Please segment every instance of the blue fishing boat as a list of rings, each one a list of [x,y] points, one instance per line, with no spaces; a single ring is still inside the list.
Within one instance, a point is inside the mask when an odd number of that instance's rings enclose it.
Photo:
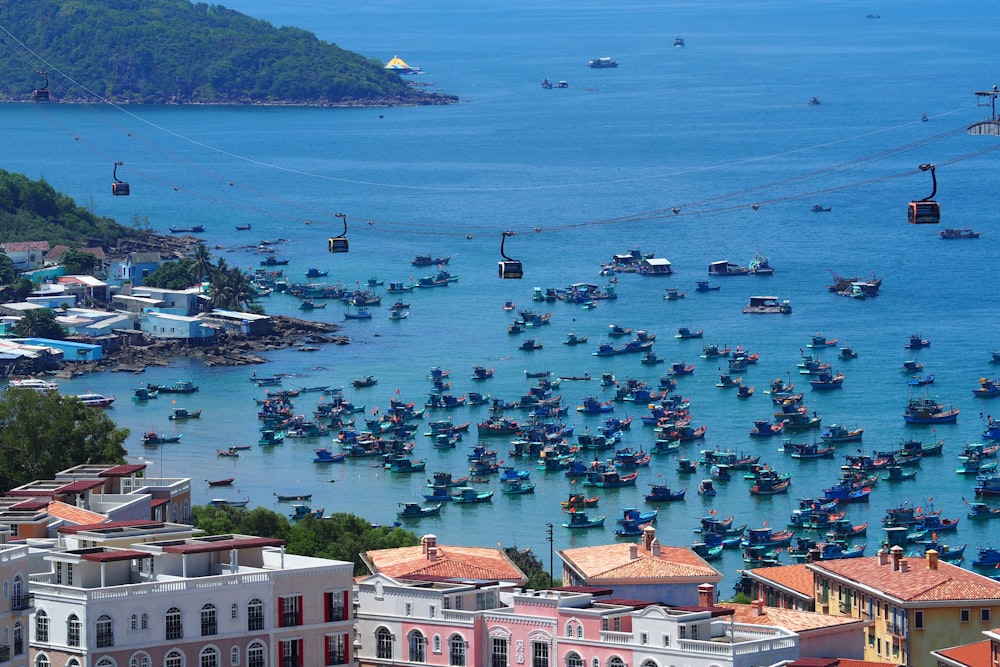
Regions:
[[[623,516],[615,521],[620,524],[629,521],[641,524],[651,523],[655,523],[658,513],[656,509],[643,512],[635,508],[623,508]]]
[[[980,386],[972,390],[973,395],[980,398],[989,398],[1000,395],[1000,378],[992,379],[983,377],[978,379]]]
[[[696,285],[695,292],[701,292],[718,291],[720,288],[720,286],[710,283],[710,281],[696,281]]]
[[[650,503],[681,501],[685,499],[686,488],[674,491],[670,489],[669,485],[663,484],[651,484],[650,492],[644,495],[645,501]]]
[[[586,529],[603,527],[607,515],[602,515],[591,519],[585,512],[571,510],[569,516],[569,521],[562,523],[564,527],[572,529]]]
[[[913,350],[929,347],[932,342],[928,339],[923,339],[920,334],[914,334],[910,336],[909,341],[903,348]]]
[[[326,448],[321,448],[314,450],[315,455],[313,459],[313,463],[334,463],[346,461],[346,452],[341,452],[336,454],[332,453],[330,449]]]
[[[973,502],[968,504],[969,510],[967,515],[969,519],[978,520],[1000,518],[1000,508],[992,507],[984,502]]]
[[[977,558],[971,564],[976,567],[985,567],[994,568],[1000,565],[1000,550],[990,547],[980,547],[979,549]]]
[[[453,500],[450,487],[440,486],[435,486],[431,494],[423,494],[423,496],[427,501],[436,502],[449,502]]]
[[[465,486],[463,487],[458,487],[452,495],[453,501],[460,504],[471,504],[491,502],[494,492],[491,490],[480,492],[471,487]]]
[[[867,544],[862,544],[850,547],[846,547],[836,542],[821,543],[817,545],[820,552],[819,556],[821,560],[834,560],[863,557]]]
[[[441,502],[425,507],[415,502],[404,502],[399,504],[402,509],[397,512],[398,517],[404,519],[417,519],[426,517],[439,515],[442,506]]]
[[[534,493],[535,487],[535,483],[520,478],[508,480],[502,482],[501,490],[503,494],[510,495],[519,495],[523,494]]]
[[[703,329],[694,330],[685,326],[683,326],[678,328],[678,333],[675,334],[675,338],[684,339],[702,338],[704,333]]]

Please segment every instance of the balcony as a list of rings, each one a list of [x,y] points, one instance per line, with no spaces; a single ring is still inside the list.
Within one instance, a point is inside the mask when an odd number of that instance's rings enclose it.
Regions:
[[[96,638],[96,646],[99,648],[106,648],[114,646],[114,634],[110,632],[105,632],[103,633],[97,633]]]
[[[2,645],[0,648],[0,662],[6,662],[10,661],[11,657],[11,647],[8,645]]]
[[[34,607],[33,594],[23,594],[21,595],[11,597],[11,607],[13,612],[20,612],[29,611]]]

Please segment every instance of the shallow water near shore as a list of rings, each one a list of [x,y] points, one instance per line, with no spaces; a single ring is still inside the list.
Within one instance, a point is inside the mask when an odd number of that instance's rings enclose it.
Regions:
[[[259,448],[253,374],[287,373],[284,387],[340,386],[371,373],[378,385],[345,393],[371,413],[396,397],[421,403],[428,397],[430,367],[450,368],[453,394],[474,390],[515,401],[529,386],[524,370],[595,377],[559,386],[578,433],[601,422],[572,410],[588,395],[605,396],[596,380],[603,372],[656,382],[666,368],[643,366],[633,354],[599,359],[591,355],[612,322],[656,333],[659,357],[696,364],[694,375],[678,379],[678,391],[691,399],[692,424],[709,426],[705,440],[684,447],[687,458],[714,448],[751,452],[793,479],[787,496],[752,498],[742,478],[721,484],[714,500],[695,495],[700,474],[679,479],[673,455],[655,458],[634,488],[598,491],[605,529],[569,532],[558,504],[575,487],[561,474],[534,470],[535,461],[509,459],[506,440],[495,439],[507,463],[532,468],[535,495],[494,497],[491,506],[453,506],[406,528],[438,535],[440,542],[529,547],[545,559],[545,524],[555,523],[555,548],[607,543],[623,507],[642,507],[649,482],[689,488],[685,502],[661,506],[657,529],[662,543],[690,544],[698,518],[713,510],[754,526],[783,526],[798,498],[816,495],[836,480],[844,454],[894,448],[903,438],[946,441],[943,457],[924,461],[915,482],[878,483],[869,504],[849,507],[852,523],[869,522],[869,554],[880,539],[879,521],[887,508],[910,501],[962,518],[957,532],[938,536],[951,546],[991,544],[996,530],[964,519],[974,480],[955,474],[959,448],[978,437],[991,402],[972,397],[979,377],[992,377],[997,296],[992,287],[999,224],[992,207],[997,155],[963,158],[995,144],[995,138],[945,134],[983,118],[972,91],[991,87],[989,8],[971,4],[914,8],[899,1],[879,8],[881,19],[865,19],[871,9],[858,3],[696,7],[674,3],[615,7],[595,3],[479,8],[448,2],[374,9],[247,1],[226,5],[280,25],[295,24],[350,49],[388,59],[394,52],[428,72],[418,79],[463,99],[449,107],[393,109],[197,108],[0,106],[9,146],[4,168],[44,179],[85,206],[125,222],[147,218],[154,229],[202,224],[206,243],[231,266],[258,267],[258,241],[288,239],[275,247],[293,281],[312,266],[330,271],[330,282],[408,281],[434,271],[409,265],[415,255],[451,256],[452,286],[409,293],[410,317],[395,323],[377,306],[372,321],[343,323],[351,345],[273,352],[266,367],[208,368],[190,358],[140,374],[102,373],[60,381],[64,393],[101,392],[119,397],[109,414],[130,430],[129,460],[144,460],[153,475],[191,476],[195,503],[225,496],[290,513],[274,493],[312,492],[312,506],[391,523],[400,502],[419,499],[430,471],[464,471],[474,432],[456,450],[437,451],[419,434],[414,456],[428,458],[428,474],[394,475],[363,458],[321,467],[311,462],[313,451],[331,439],[293,440],[273,449]],[[778,451],[782,439],[751,440],[747,431],[774,411],[764,389],[775,376],[794,380],[823,422],[865,428],[863,443],[840,445],[837,459],[798,462]],[[531,302],[532,288],[604,282],[599,264],[632,247],[670,259],[677,274],[666,279],[619,275],[616,301],[601,301],[595,309]],[[811,391],[794,366],[814,332],[852,344],[860,357],[844,362],[822,353],[847,378],[841,390]],[[941,241],[938,227],[906,225],[905,204],[931,192],[927,174],[879,180],[936,161],[944,227],[973,227],[983,235],[975,241]],[[761,357],[743,376],[757,391],[747,401],[716,387],[721,364],[699,358],[703,342],[744,346]],[[926,393],[962,409],[957,425],[904,426],[901,414],[909,397]],[[775,276],[715,278],[719,292],[694,293],[711,260],[747,263],[757,251],[769,256]],[[829,294],[830,270],[846,276],[875,272],[885,280],[879,298],[860,301]],[[201,385],[199,393],[138,403],[129,399],[135,386],[187,378]],[[506,302],[553,313],[550,325],[509,337]],[[524,281],[497,280],[500,232],[514,228],[505,250],[525,263]],[[744,316],[748,296],[767,294],[792,301],[792,315]],[[919,390],[910,387],[900,364],[912,356],[936,382]],[[348,214],[349,254],[327,254],[327,238],[340,232],[336,211]],[[147,430],[183,433],[180,443],[144,450],[138,438]],[[111,164],[122,159],[133,196],[110,197]],[[295,298],[276,294],[263,301],[268,312],[302,316]],[[429,418],[481,422],[485,407],[429,412]],[[635,424],[622,444],[640,449],[653,445],[652,430]],[[202,419],[177,424],[166,419],[172,406],[204,409]],[[717,564],[731,584],[742,561],[734,550]],[[587,59],[611,55],[621,63],[615,71],[590,70]],[[344,309],[332,303],[309,317],[342,323]],[[915,332],[933,341],[930,348],[911,353],[902,347]],[[254,445],[237,459],[220,459],[215,451],[233,444]],[[704,341],[674,339],[682,324],[706,330]],[[309,414],[321,396],[314,392],[296,398],[296,412]],[[495,368],[495,378],[478,383],[469,379],[476,364]],[[235,476],[233,489],[209,489],[202,480]],[[591,336],[588,346],[561,345],[568,331]],[[644,406],[618,404],[614,415],[640,417]],[[517,349],[525,336],[544,342],[535,353]],[[545,78],[570,82],[566,90],[541,90]],[[684,300],[663,301],[667,286],[687,291]],[[826,214],[808,210],[817,201],[833,208]],[[684,35],[687,47],[671,47],[675,35]]]

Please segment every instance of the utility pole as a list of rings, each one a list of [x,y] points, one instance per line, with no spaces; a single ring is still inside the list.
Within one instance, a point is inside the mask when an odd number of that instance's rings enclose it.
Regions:
[[[550,545],[550,565],[549,569],[550,581],[550,589],[554,584],[553,570],[554,552],[554,548],[553,544],[554,540],[553,531],[553,523],[547,523],[547,539]]]

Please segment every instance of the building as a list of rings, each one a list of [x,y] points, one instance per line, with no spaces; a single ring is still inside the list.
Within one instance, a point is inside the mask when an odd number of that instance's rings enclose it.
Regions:
[[[640,274],[650,276],[669,276],[673,274],[672,265],[670,261],[665,258],[645,257],[640,262],[637,270]]]
[[[925,558],[904,559],[902,548],[897,545],[888,553],[883,549],[874,557],[813,562],[806,566],[814,573],[814,595],[817,612],[875,621],[867,633],[864,659],[886,660],[912,667],[934,667],[937,663],[930,651],[978,640],[982,632],[992,629],[994,616],[1000,613],[1000,583],[960,567],[938,560],[936,551],[930,550]]]
[[[732,611],[713,606],[714,587],[707,583],[700,590],[702,606],[673,607],[611,597],[610,589],[560,589],[548,591],[512,590],[511,584],[430,577],[399,579],[377,574],[358,582],[357,655],[360,667],[421,664],[460,667],[527,665],[534,667],[636,666],[739,667],[778,665],[798,657],[797,634],[782,628],[734,623]]]
[[[861,659],[864,655],[865,630],[874,623],[870,620],[821,614],[809,611],[768,607],[758,598],[749,604],[722,603],[716,606],[733,610],[735,622],[750,625],[778,626],[796,633],[799,639],[799,659],[813,658],[830,660],[829,655],[841,659]]]
[[[153,665],[169,667],[219,665],[314,667],[351,664],[353,625],[351,610],[352,563],[288,555],[280,540],[242,535],[222,535],[160,540],[119,547],[93,546],[51,551],[43,556],[46,570],[30,574],[30,587],[34,600],[30,646],[32,664],[105,667]]]
[[[51,249],[48,241],[32,241],[30,242],[8,242],[0,244],[0,246],[10,259],[16,268],[21,269],[30,269],[39,266],[47,252]]]
[[[937,661],[937,667],[1000,667],[1000,630],[994,629],[983,633],[989,638],[976,642],[942,649],[930,652]]]
[[[437,545],[436,536],[428,534],[422,537],[420,546],[369,551],[361,555],[371,574],[381,573],[393,578],[434,577],[449,579],[507,582],[523,586],[527,584],[527,577],[501,549],[477,547]]]
[[[814,573],[803,563],[783,566],[743,570],[743,583],[751,600],[763,600],[766,607],[807,611],[815,611],[814,586]]]
[[[597,587],[611,589],[616,597],[638,600],[648,600],[674,605],[691,605],[699,602],[699,585],[704,583],[717,584],[723,576],[703,559],[687,547],[661,546],[655,535],[655,530],[652,526],[645,528],[641,544],[620,543],[562,550],[558,554],[563,564],[563,585]]]
[[[29,564],[29,550],[27,546],[6,544],[9,531],[0,531],[0,580],[2,588],[2,597],[0,597],[0,663],[7,667],[27,667],[29,663],[29,653],[27,649],[27,640],[32,599],[28,590]]]

